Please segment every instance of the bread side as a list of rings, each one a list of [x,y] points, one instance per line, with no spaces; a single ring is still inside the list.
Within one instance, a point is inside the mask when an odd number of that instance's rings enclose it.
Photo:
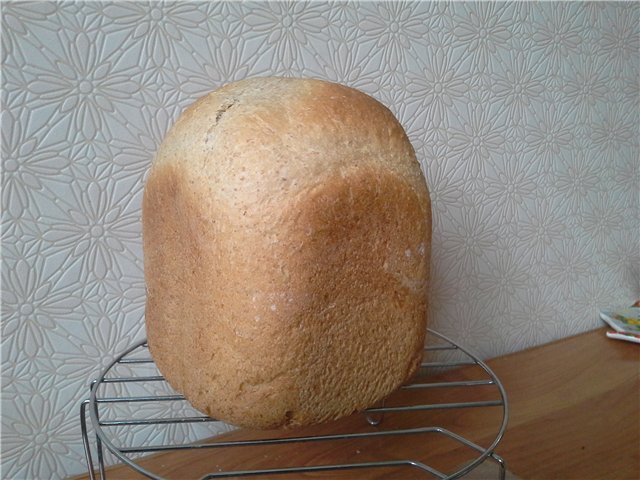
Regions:
[[[420,360],[426,323],[431,214],[427,189],[411,147],[400,125],[386,108],[360,92],[327,82],[285,79],[254,79],[230,85],[198,101],[182,115],[163,143],[148,178],[143,203],[145,274],[148,292],[146,316],[148,339],[153,357],[168,381],[199,409],[237,425],[261,428],[302,425],[336,418],[364,408],[387,395],[414,372]]]

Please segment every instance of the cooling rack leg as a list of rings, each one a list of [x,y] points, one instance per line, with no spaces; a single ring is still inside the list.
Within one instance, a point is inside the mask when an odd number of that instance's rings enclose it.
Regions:
[[[99,468],[100,475],[101,479],[106,479],[105,468],[103,453],[103,446],[101,441],[100,439],[96,434],[97,453]]]
[[[105,471],[104,456],[103,444],[96,431],[96,439],[97,453],[98,463],[100,475],[101,480],[104,480],[106,477]],[[95,418],[97,419],[101,418],[99,416],[98,407],[97,403],[94,403],[95,414]]]
[[[506,476],[506,465],[504,459],[498,455],[494,453],[493,453],[489,456],[498,463],[499,467],[499,479],[501,480],[505,480]]]
[[[383,420],[384,416],[384,413],[380,413],[376,415],[374,414],[366,414],[365,417],[368,423],[373,426],[377,426],[380,425]]]
[[[89,443],[87,426],[86,421],[86,408],[89,403],[89,399],[82,401],[80,408],[80,413],[81,433],[83,445],[85,453],[85,459],[86,459],[89,471],[89,476],[90,480],[96,480],[95,477],[94,466],[90,448]]]
[[[367,412],[365,412],[365,417],[368,423],[373,426],[377,426],[381,424],[384,418],[384,412],[378,413],[379,414],[374,414]],[[384,407],[385,403],[385,399],[381,403],[380,407]]]

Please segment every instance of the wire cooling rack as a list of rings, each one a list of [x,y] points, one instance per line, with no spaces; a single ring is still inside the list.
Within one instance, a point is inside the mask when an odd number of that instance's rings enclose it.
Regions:
[[[384,402],[365,411],[359,418],[360,422],[339,421],[321,433],[309,434],[292,429],[285,436],[280,432],[247,432],[246,438],[229,440],[223,435],[195,442],[191,440],[176,441],[175,428],[193,424],[209,425],[216,420],[189,409],[184,397],[172,390],[157,369],[149,353],[146,341],[136,343],[112,361],[98,378],[91,382],[89,398],[81,404],[80,418],[83,442],[91,480],[109,477],[105,467],[106,450],[138,473],[153,479],[165,478],[146,463],[143,467],[140,462],[144,455],[157,452],[205,451],[209,457],[222,459],[232,450],[252,448],[262,451],[279,446],[286,448],[303,444],[307,447],[345,441],[358,447],[347,460],[335,463],[323,462],[321,456],[315,456],[316,464],[295,465],[290,455],[274,455],[277,464],[266,468],[221,467],[217,461],[200,479],[260,477],[297,478],[294,474],[303,474],[352,471],[352,478],[357,478],[357,471],[367,469],[410,468],[403,478],[432,478],[452,480],[464,476],[486,460],[490,460],[498,464],[497,477],[504,480],[506,473],[505,461],[494,452],[505,431],[508,419],[508,404],[505,389],[493,371],[475,355],[438,332],[429,329],[429,344],[425,348],[425,357],[418,375]],[[493,439],[488,446],[482,446],[461,434],[440,426],[456,416],[461,409],[472,409],[483,414],[490,413],[489,438]],[[463,465],[446,470],[429,464],[420,458],[428,437],[435,437],[436,442],[455,442],[454,448],[465,450],[468,457]],[[354,461],[354,453],[366,452],[372,441],[379,441],[374,456],[383,456],[379,449],[380,441],[384,441],[382,449],[393,447],[393,439],[401,436],[412,436],[412,452]],[[460,379],[437,375],[458,367],[465,367],[465,375]],[[146,407],[167,404],[184,404],[185,408],[159,409],[160,414]],[[442,402],[433,392],[451,392]],[[138,429],[152,429],[155,435],[143,435]],[[203,438],[212,436],[216,430],[211,429]],[[131,411],[143,413],[131,419]],[[400,417],[411,415],[409,424]],[[97,462],[97,473],[92,450],[93,445]],[[87,414],[93,431],[90,435]],[[119,412],[116,407],[130,407]],[[470,378],[470,370],[478,370]],[[95,438],[95,444],[91,444],[90,436]],[[332,450],[347,451],[346,447]]]

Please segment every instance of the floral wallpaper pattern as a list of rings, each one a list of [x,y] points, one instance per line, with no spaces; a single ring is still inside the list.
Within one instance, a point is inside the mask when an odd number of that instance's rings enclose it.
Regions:
[[[432,194],[434,217],[431,325],[487,357],[521,349],[599,326],[597,311],[602,306],[628,303],[640,295],[639,140],[640,4],[633,2],[502,3],[394,2],[62,2],[2,2],[2,467],[5,478],[48,479],[85,471],[78,418],[79,402],[88,395],[88,384],[114,355],[144,335],[144,292],[140,230],[140,203],[145,174],[160,139],[182,109],[203,94],[227,82],[252,75],[312,76],[345,83],[371,94],[391,108],[405,126],[419,156]],[[172,434],[179,436],[212,434],[182,425]]]

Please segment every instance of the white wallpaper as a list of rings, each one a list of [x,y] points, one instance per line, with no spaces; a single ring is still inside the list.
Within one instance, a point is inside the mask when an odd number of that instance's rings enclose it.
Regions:
[[[112,356],[143,335],[144,290],[141,259],[140,208],[143,179],[157,145],[179,112],[200,95],[228,81],[256,75],[312,76],[349,84],[377,97],[398,115],[418,152],[432,194],[434,213],[432,326],[471,347],[486,358],[598,327],[597,308],[612,304],[626,304],[640,296],[639,137],[640,3],[284,3],[2,2],[2,465],[4,478],[49,479],[84,471],[78,416],[79,402],[88,394],[87,384]],[[174,435],[194,434],[192,427],[180,426]]]

